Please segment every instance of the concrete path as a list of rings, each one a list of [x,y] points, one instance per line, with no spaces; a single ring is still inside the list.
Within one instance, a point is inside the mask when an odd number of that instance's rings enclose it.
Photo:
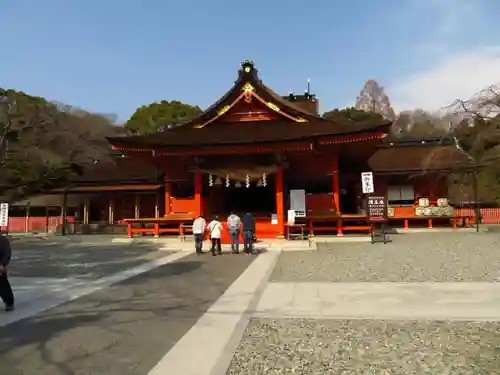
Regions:
[[[282,318],[360,319],[418,319],[477,320],[500,321],[500,283],[474,282],[403,283],[387,282],[382,283],[362,282],[328,283],[319,282],[299,283],[285,283],[275,282],[267,286],[257,307],[254,315],[259,317]]]
[[[248,267],[261,256],[229,255],[214,257],[182,253],[177,255],[178,260],[170,262],[163,258],[164,265],[149,264],[150,270],[139,274],[137,268],[95,282],[67,293],[73,298],[80,292],[80,298],[59,305],[0,328],[0,374],[19,375],[29,374],[48,375],[86,374],[101,375],[146,375],[178,341],[193,327],[212,305]],[[239,285],[244,294],[229,294],[224,309],[227,320],[216,319],[216,330],[225,337],[230,331],[222,327],[226,324],[233,325],[233,304],[241,305],[251,283],[248,278]],[[208,342],[201,341],[188,348],[191,360],[202,366],[207,351],[219,358],[216,352],[220,346],[218,341]],[[23,314],[21,307],[16,313],[18,319]],[[15,315],[0,314],[4,318]],[[110,286],[110,281],[117,282]]]
[[[8,314],[0,314],[0,327],[32,316],[66,302],[71,301],[132,277],[149,271],[153,269],[180,259],[190,254],[179,252],[145,263],[111,275],[94,280],[88,280],[80,278],[54,278],[20,277],[12,277],[11,282],[16,299],[16,310]]]
[[[259,255],[256,260],[207,311],[201,318],[189,331],[165,356],[148,375],[156,375],[181,374],[186,375],[209,375],[224,374],[243,335],[251,315],[250,311],[254,308],[278,258],[279,252],[269,252]]]

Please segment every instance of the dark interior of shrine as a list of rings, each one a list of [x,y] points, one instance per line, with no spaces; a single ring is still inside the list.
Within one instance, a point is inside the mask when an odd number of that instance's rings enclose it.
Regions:
[[[274,177],[272,175],[267,177],[265,187],[261,180],[251,182],[247,188],[246,182],[230,182],[230,186],[226,187],[224,181],[221,185],[216,185],[207,188],[208,192],[208,208],[212,214],[228,215],[231,212],[242,214],[249,212],[257,216],[268,216],[276,211],[276,197]]]

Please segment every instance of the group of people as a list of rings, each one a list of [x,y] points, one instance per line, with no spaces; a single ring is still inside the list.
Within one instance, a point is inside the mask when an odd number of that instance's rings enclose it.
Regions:
[[[241,218],[233,212],[227,217],[227,228],[231,241],[231,247],[232,253],[239,254],[240,234],[243,235],[244,254],[251,254],[253,250],[253,245],[255,237],[255,220],[251,214],[247,213]],[[207,231],[211,242],[211,252],[213,256],[222,255],[221,243],[221,239],[223,231],[223,226],[216,215],[207,225],[202,215],[194,220],[192,228],[195,242],[195,248],[198,255],[202,254],[203,241]]]

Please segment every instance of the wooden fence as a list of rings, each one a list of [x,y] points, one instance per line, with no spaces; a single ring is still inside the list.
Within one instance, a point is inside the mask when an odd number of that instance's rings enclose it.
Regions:
[[[500,208],[481,208],[480,210],[483,224],[500,224]],[[456,208],[455,212],[457,216],[466,216],[475,217],[475,208]]]
[[[61,217],[59,216],[53,216],[49,217],[31,217],[27,218],[23,217],[9,217],[9,231],[14,232],[54,232],[60,223]],[[482,224],[500,224],[500,208],[482,208],[481,210]],[[472,208],[456,208],[454,213],[458,216],[466,216],[475,217],[475,210]],[[67,217],[67,222],[72,223],[74,222],[74,217]],[[8,228],[0,228],[4,230]]]

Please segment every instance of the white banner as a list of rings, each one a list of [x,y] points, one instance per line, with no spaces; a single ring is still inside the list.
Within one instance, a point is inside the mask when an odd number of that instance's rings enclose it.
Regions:
[[[362,192],[365,194],[370,194],[374,193],[374,184],[373,173],[371,172],[362,172],[361,175],[362,188]]]
[[[305,217],[306,215],[306,191],[304,190],[297,189],[293,189],[291,190],[290,191],[290,210],[296,211],[295,212],[295,217]]]
[[[7,203],[0,203],[0,227],[6,227],[8,226],[9,212],[9,204]]]

